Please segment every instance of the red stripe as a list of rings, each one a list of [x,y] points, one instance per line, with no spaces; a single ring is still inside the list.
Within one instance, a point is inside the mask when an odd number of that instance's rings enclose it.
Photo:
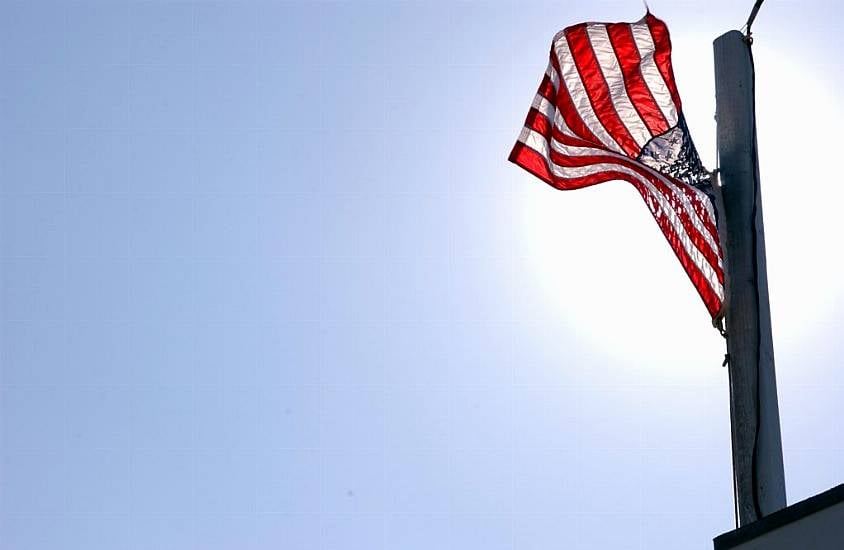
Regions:
[[[593,146],[605,148],[606,147],[592,132],[580,116],[574,104],[569,91],[562,78],[562,74],[558,59],[552,45],[551,54],[551,62],[560,77],[560,84],[558,88],[557,94],[553,102],[557,109],[561,114],[568,127],[572,129],[578,136],[587,141]]]
[[[525,126],[545,136],[550,144],[551,136],[562,144],[581,147],[596,147],[593,143],[563,134],[545,115],[531,107],[526,121]],[[715,242],[719,243],[719,233],[713,219],[709,215],[706,206],[702,204],[699,195],[692,190],[685,184],[668,175],[663,174],[664,177],[674,183],[678,188],[688,199],[701,222]],[[610,157],[612,162],[616,162],[620,159],[615,157]]]
[[[635,186],[649,207],[654,218],[662,231],[668,242],[702,299],[711,317],[715,317],[720,310],[721,300],[711,286],[706,277],[686,252],[679,237],[674,230],[666,216],[659,215],[660,207],[652,202],[653,198],[645,185],[634,177],[624,174],[624,179]],[[718,268],[714,269],[719,275],[719,280],[723,277]]]
[[[554,179],[551,175],[544,157],[521,142],[517,141],[509,156],[508,160],[520,166],[535,176],[549,184],[556,187]]]
[[[715,242],[719,244],[719,233],[716,225],[714,219],[710,217],[709,211],[698,194],[693,191],[687,186],[681,183],[679,186],[689,199],[694,209],[698,216],[702,221],[707,230]],[[666,175],[663,176],[677,183],[676,178]]]
[[[645,185],[635,177],[622,172],[607,171],[581,178],[567,179],[552,177],[545,157],[539,153],[519,142],[514,148],[510,156],[510,160],[537,176],[556,188],[565,190],[579,188],[611,180],[620,180],[627,181],[636,187],[646,203],[668,242],[702,299],[708,311],[712,317],[717,315],[721,306],[721,300],[712,288],[704,275],[685,251],[679,237],[674,231],[666,217],[658,215],[659,207]],[[720,269],[715,268],[716,273],[720,273]]]
[[[528,114],[525,122],[525,126],[544,136],[549,142],[552,135],[552,125],[545,115],[533,108],[531,108]]]
[[[608,132],[630,157],[636,157],[640,151],[640,147],[624,124],[613,103],[608,86],[591,45],[586,28],[586,24],[581,24],[565,29],[565,36],[568,41],[574,63],[579,73],[588,97],[596,115]]]
[[[548,100],[553,103],[555,98],[556,94],[553,83],[548,75],[546,74],[543,79],[538,90],[538,93]]]
[[[666,217],[659,214],[659,206],[649,203],[650,193],[644,185],[632,177],[627,177],[626,180],[631,182],[635,186],[651,209],[652,214],[662,231],[672,249],[703,300],[708,311],[713,318],[718,314],[721,306],[721,300],[712,288],[705,276],[686,252],[678,236],[674,231]],[[714,269],[719,275],[719,280],[723,277],[718,268]]]
[[[552,162],[559,166],[568,167],[579,167],[592,165],[598,163],[609,163],[621,165],[633,170],[649,180],[669,202],[672,209],[676,212],[681,223],[693,244],[698,249],[718,275],[719,282],[723,283],[723,277],[718,266],[719,255],[710,247],[705,238],[695,226],[691,217],[694,213],[689,212],[683,205],[680,198],[660,179],[635,162],[602,155],[580,155],[574,156],[564,155],[552,149],[550,153]],[[683,184],[672,180],[682,193]]]
[[[543,135],[550,142],[552,136],[561,143],[574,146],[595,148],[596,144],[579,138],[563,134],[544,114],[531,107],[526,121],[525,126]]]
[[[680,98],[674,77],[671,57],[671,51],[672,47],[668,30],[664,22],[660,20],[648,12],[645,19],[653,39],[655,46],[654,60],[670,92],[678,114],[682,111]]]
[[[641,58],[633,36],[630,24],[607,24],[606,26],[609,38],[619,62],[628,96],[653,136],[663,133],[669,129],[669,125],[645,81],[641,71]]]
[[[716,273],[720,283],[724,284],[723,275],[718,266],[719,256],[717,252],[713,250],[703,235],[694,224],[691,216],[696,215],[701,221],[705,227],[712,222],[707,215],[688,211],[675,192],[663,180],[635,161],[606,155],[597,155],[589,153],[574,155],[566,155],[556,151],[550,145],[550,140],[544,130],[549,129],[549,122],[546,117],[537,111],[531,110],[533,116],[529,116],[529,122],[526,126],[545,136],[549,143],[550,161],[561,167],[582,167],[600,163],[617,164],[628,168],[648,179],[670,204],[672,209],[676,212],[681,223],[692,243],[701,253]],[[691,198],[695,194],[686,188],[685,184],[667,176],[662,176],[669,180],[679,192]],[[552,131],[554,138],[560,141],[566,137],[554,127]],[[553,173],[549,169],[549,173],[553,178]],[[719,242],[716,236],[714,243]]]
[[[509,160],[525,169],[555,188],[562,190],[574,190],[619,178],[612,172],[602,172],[579,178],[559,178],[553,175],[548,166],[548,160],[540,153],[521,142],[517,142],[512,151]]]
[[[723,275],[718,266],[719,256],[712,249],[704,237],[694,225],[690,213],[683,205],[680,198],[661,180],[634,161],[601,155],[580,155],[576,156],[564,155],[552,149],[550,153],[552,162],[558,166],[571,167],[578,167],[587,166],[599,163],[608,163],[617,164],[633,170],[651,182],[670,204],[672,210],[676,212],[681,223],[692,243],[701,253],[716,273],[719,281],[723,285]],[[682,188],[682,183],[672,182],[678,187]]]

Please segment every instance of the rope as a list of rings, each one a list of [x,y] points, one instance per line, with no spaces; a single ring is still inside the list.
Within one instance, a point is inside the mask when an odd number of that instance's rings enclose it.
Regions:
[[[758,247],[756,225],[758,217],[759,178],[758,167],[757,132],[755,109],[755,68],[750,41],[747,46],[751,65],[751,89],[753,122],[752,129],[752,155],[755,168],[753,172],[754,192],[752,207],[752,218],[753,272],[756,283],[756,306],[758,311],[760,300],[758,281]],[[754,442],[752,456],[752,472],[753,499],[757,520],[763,517],[759,499],[759,491],[757,461],[760,424],[760,375],[759,366],[761,358],[761,328],[757,321],[756,377],[755,383],[756,395],[756,412]],[[762,0],[758,0],[751,15],[750,24],[761,4]]]
[[[765,0],[756,0],[746,23],[744,27],[745,31],[745,36],[747,41],[752,42],[751,31],[751,27],[764,1]]]

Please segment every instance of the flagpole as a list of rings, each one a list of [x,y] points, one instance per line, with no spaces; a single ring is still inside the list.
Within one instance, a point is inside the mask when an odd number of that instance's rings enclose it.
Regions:
[[[764,235],[757,152],[754,95],[754,70],[749,38],[738,31],[730,31],[714,41],[719,174],[724,210],[720,214],[726,237],[722,245],[726,248],[727,298],[726,326],[729,372],[733,471],[738,524],[745,525],[785,507],[786,500],[768,292]]]

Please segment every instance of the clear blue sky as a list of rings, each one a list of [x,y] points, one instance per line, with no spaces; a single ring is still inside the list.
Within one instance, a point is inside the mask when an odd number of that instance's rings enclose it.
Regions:
[[[505,161],[545,67],[551,36],[562,27],[585,20],[636,20],[644,8],[630,2],[349,3],[168,2],[1,2],[0,11],[0,544],[1,550],[354,550],[703,549],[733,525],[727,380],[721,338],[709,327],[705,310],[634,190],[618,182],[570,193],[555,192]],[[839,257],[841,180],[823,171],[840,142],[843,14],[837,4],[768,1],[755,24],[763,185],[788,493],[791,503],[844,481],[841,323],[844,269]],[[715,165],[711,39],[744,23],[752,1],[650,2],[674,34],[676,71],[690,126],[707,165]]]

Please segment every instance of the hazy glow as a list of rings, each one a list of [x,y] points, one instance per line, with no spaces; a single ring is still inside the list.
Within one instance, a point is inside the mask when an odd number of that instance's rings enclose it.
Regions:
[[[840,232],[840,210],[844,197],[838,172],[832,167],[840,157],[840,137],[836,135],[844,120],[838,101],[829,91],[835,89],[808,66],[771,49],[762,49],[757,58],[757,100],[760,159],[774,333],[789,337],[779,341],[798,340],[814,332],[827,321],[831,304],[841,296],[844,267],[833,237]]]
[[[656,346],[659,354],[681,356],[684,349],[700,344],[701,335],[713,330],[708,328],[707,313],[695,291],[634,188],[624,182],[611,182],[590,189],[554,194],[538,192],[525,197],[524,214],[524,240],[528,268],[536,274],[537,280],[567,322],[578,327],[578,333],[594,341],[595,350],[630,360],[654,355]]]

